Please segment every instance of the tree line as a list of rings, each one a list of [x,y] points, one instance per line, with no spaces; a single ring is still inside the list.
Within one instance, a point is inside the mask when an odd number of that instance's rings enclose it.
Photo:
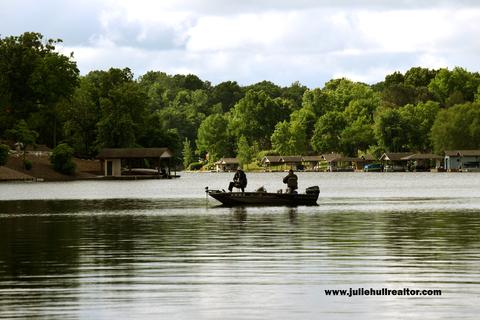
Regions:
[[[62,41],[58,39],[44,39],[40,33],[28,32],[21,35],[0,38],[0,139],[21,141],[21,131],[36,143],[54,147],[61,143],[69,144],[77,157],[93,158],[104,147],[170,147],[185,165],[207,157],[210,164],[222,157],[238,156],[242,163],[249,163],[262,154],[296,155],[339,152],[349,156],[387,152],[441,152],[448,149],[480,149],[480,74],[460,67],[435,69],[414,67],[403,73],[397,72],[387,75],[383,81],[371,85],[342,78],[329,80],[322,88],[308,88],[297,81],[284,88],[268,81],[242,86],[234,81],[226,81],[215,85],[194,75],[171,75],[158,71],[150,71],[136,78],[130,69],[95,70],[81,76],[73,56],[59,53],[55,46]]]

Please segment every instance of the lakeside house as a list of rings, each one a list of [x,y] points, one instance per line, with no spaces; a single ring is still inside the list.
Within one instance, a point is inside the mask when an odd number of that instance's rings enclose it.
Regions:
[[[322,155],[312,155],[310,156],[303,156],[302,159],[302,166],[303,164],[305,170],[308,171],[319,171],[320,163],[323,159]]]
[[[322,155],[323,160],[327,163],[327,166],[326,171],[333,172],[337,172],[341,171],[345,172],[350,171],[354,171],[354,168],[352,164],[352,161],[354,161],[354,158],[342,156],[344,155],[337,153],[332,153],[330,154],[326,154]]]
[[[355,171],[363,171],[365,165],[374,163],[374,162],[378,160],[372,155],[366,154],[368,155],[363,155],[354,159],[352,162],[354,167]]]
[[[408,171],[408,160],[404,159],[406,157],[413,155],[413,153],[409,152],[399,152],[395,153],[383,153],[379,160],[384,164],[384,171],[389,172],[403,172]]]
[[[282,165],[282,157],[280,156],[276,156],[266,155],[268,156],[264,156],[261,161],[261,165],[264,167],[265,171],[272,171],[272,167],[277,167]]]
[[[480,150],[445,150],[444,165],[444,169],[447,171],[480,171]]]
[[[139,175],[144,176],[168,178],[171,177],[171,161],[173,154],[171,150],[167,148],[107,148],[101,150],[97,157],[100,161],[101,165],[101,172],[103,172],[105,177],[115,177],[119,178],[123,176],[135,176]]]
[[[264,167],[265,171],[279,171],[277,170],[283,171],[288,169],[299,170],[303,170],[303,156],[275,156],[267,155],[262,158],[261,165]]]
[[[240,164],[239,160],[236,158],[222,158],[215,162],[216,173],[217,172],[226,172],[235,171],[238,167]]]
[[[333,171],[362,171],[365,165],[376,161],[375,157],[371,155],[363,155],[359,157],[346,157],[341,154],[337,153],[333,153],[329,154],[307,156],[303,156],[303,163],[306,171],[322,171],[324,170],[332,172]]]
[[[422,171],[430,171],[431,169],[435,169],[439,170],[441,163],[444,158],[441,156],[434,154],[413,154],[401,158],[401,160],[407,161],[407,164],[409,171],[413,171],[417,172]]]
[[[282,163],[287,167],[285,168],[296,170],[303,170],[302,160],[303,162],[302,156],[282,156],[282,160],[281,158]]]

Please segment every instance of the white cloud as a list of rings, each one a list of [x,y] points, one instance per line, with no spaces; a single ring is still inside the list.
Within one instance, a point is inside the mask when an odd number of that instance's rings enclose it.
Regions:
[[[8,5],[0,4],[0,29],[15,35],[30,30],[42,32],[48,37],[63,38],[66,52],[74,51],[76,60],[83,74],[95,69],[107,69],[111,67],[130,67],[138,76],[150,70],[159,70],[171,73],[194,73],[214,83],[227,80],[235,80],[243,84],[264,80],[269,80],[285,86],[297,80],[310,86],[320,86],[333,77],[346,77],[370,83],[382,80],[385,75],[396,70],[404,71],[413,66],[438,67],[463,66],[473,71],[479,70],[480,41],[477,36],[480,31],[480,1],[434,1],[326,0],[321,1],[305,0],[294,1],[284,0],[243,1],[199,0],[155,1],[151,0],[59,1],[43,1],[41,7],[31,0],[19,0]]]

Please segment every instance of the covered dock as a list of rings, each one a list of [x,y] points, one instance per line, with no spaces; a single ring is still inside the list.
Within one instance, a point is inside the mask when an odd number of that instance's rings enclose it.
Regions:
[[[101,171],[104,175],[104,177],[119,178],[171,178],[177,176],[171,173],[173,153],[170,149],[166,148],[107,148],[101,150],[97,157],[100,161],[101,165]]]

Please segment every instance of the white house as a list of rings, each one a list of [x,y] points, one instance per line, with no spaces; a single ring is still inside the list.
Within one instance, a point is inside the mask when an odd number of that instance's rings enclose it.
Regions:
[[[444,165],[446,171],[480,171],[480,150],[449,150],[445,152]]]

